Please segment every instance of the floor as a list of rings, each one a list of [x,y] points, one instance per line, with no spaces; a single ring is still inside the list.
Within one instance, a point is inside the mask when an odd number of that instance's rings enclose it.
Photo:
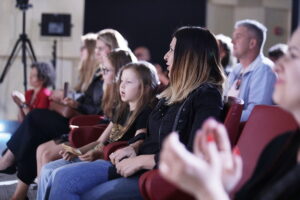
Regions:
[[[14,192],[14,191],[16,187],[17,179],[16,175],[12,175],[0,174],[0,200],[9,200]],[[18,126],[18,122],[14,121],[12,121],[0,120],[0,153],[4,150],[6,146],[6,142],[10,139],[11,135],[16,129]],[[28,199],[32,200],[36,199],[36,189],[33,189],[33,187],[29,190],[28,195]]]

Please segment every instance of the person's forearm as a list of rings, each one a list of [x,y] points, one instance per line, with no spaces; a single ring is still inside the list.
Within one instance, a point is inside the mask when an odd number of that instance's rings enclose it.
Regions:
[[[145,140],[139,140],[129,145],[130,146],[133,148],[136,153],[137,154],[139,150],[139,148],[144,141]]]
[[[97,141],[94,142],[90,143],[84,146],[79,148],[79,150],[80,150],[82,154],[84,154],[90,150],[92,149],[100,143]]]
[[[211,200],[230,200],[229,196],[224,189],[222,185],[216,186],[219,184],[212,185],[214,184],[209,184],[204,187],[198,188],[200,189],[194,192],[197,192],[193,195],[195,196],[197,200],[204,200],[202,199]],[[208,186],[211,185],[212,187]]]
[[[149,170],[153,169],[156,163],[155,164],[154,154],[150,154],[152,155],[142,155],[138,156],[141,158],[139,158],[140,162],[140,167],[141,165],[140,169],[144,169]]]

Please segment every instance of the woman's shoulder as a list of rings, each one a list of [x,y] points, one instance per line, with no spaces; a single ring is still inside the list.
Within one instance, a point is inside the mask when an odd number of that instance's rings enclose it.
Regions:
[[[144,107],[141,111],[139,115],[140,116],[146,116],[150,115],[151,111],[152,113],[153,107],[148,105]]]
[[[191,92],[195,94],[194,96],[198,97],[201,96],[208,98],[214,97],[221,98],[222,98],[222,95],[219,89],[216,85],[209,83],[205,83],[201,84],[198,88],[196,88],[194,92]]]

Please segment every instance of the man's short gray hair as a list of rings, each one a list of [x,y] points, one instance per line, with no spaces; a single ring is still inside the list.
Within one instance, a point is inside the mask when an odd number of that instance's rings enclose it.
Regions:
[[[236,22],[235,24],[235,28],[242,26],[245,27],[252,32],[253,32],[258,42],[258,46],[260,49],[261,50],[263,49],[266,39],[266,35],[267,29],[263,24],[255,20],[247,19],[243,20],[241,20]]]

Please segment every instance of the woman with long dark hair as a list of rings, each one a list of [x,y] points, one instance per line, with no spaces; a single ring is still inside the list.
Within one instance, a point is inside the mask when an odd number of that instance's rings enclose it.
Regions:
[[[160,169],[164,177],[185,191],[193,195],[198,199],[230,199],[227,193],[235,187],[241,177],[242,169],[242,161],[238,151],[235,149],[232,153],[226,130],[223,125],[211,120],[204,124],[195,141],[194,154],[187,152],[182,146],[178,140],[176,135],[172,134],[165,142]],[[299,129],[280,135],[275,138],[266,146],[259,159],[255,170],[252,176],[248,181],[236,194],[234,199],[243,200],[251,199],[260,200],[288,199],[291,200],[300,198],[300,152],[299,148],[300,144],[300,133]],[[279,59],[275,66],[275,71],[278,75],[273,96],[274,101],[287,111],[291,112],[299,126],[300,124],[300,92],[299,88],[300,82],[300,30],[299,27],[292,37],[288,44],[288,50],[286,55]],[[193,175],[185,169],[193,170]],[[223,155],[227,155],[225,160]]]

